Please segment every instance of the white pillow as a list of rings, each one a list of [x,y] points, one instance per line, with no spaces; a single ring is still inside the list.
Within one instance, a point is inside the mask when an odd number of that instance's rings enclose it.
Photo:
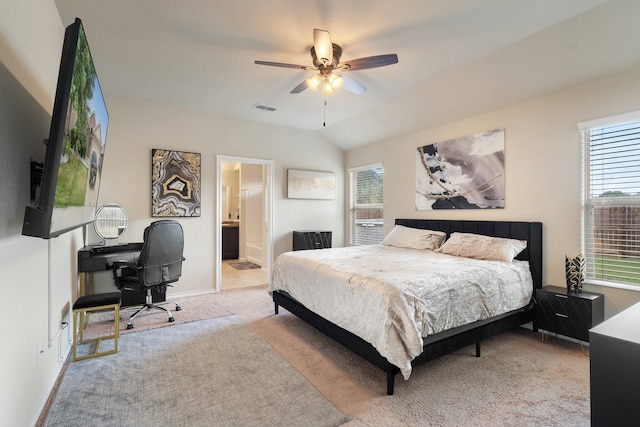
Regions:
[[[436,251],[441,253],[463,257],[485,260],[505,261],[510,262],[521,252],[526,248],[528,242],[521,240],[493,237],[469,233],[452,233],[449,239]]]
[[[386,236],[382,243],[382,244],[399,247],[424,250],[433,250],[439,248],[446,238],[446,233],[438,231],[407,227],[400,225],[395,225],[391,232]]]

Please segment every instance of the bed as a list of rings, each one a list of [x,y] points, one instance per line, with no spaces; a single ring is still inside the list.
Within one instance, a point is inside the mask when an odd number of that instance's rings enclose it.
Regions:
[[[457,237],[489,236],[521,244],[513,262],[478,261],[435,251],[423,251],[379,245],[284,253],[276,259],[269,287],[275,306],[275,314],[282,307],[386,372],[387,394],[393,394],[396,374],[401,373],[407,380],[412,367],[472,344],[476,346],[476,356],[480,357],[480,344],[483,339],[530,322],[535,320],[534,294],[542,285],[542,224],[538,222],[396,219],[396,228],[424,234],[439,233],[451,243]],[[438,270],[427,274],[435,277],[439,289],[438,294],[429,294],[422,290],[422,276],[427,275],[425,266],[437,266]],[[477,317],[470,320],[460,317],[457,312],[448,308],[452,293],[459,294],[466,311]],[[520,293],[513,297],[498,288],[514,279]],[[487,305],[488,295],[492,295],[499,307]],[[469,295],[458,290],[469,282],[476,282],[469,285]],[[483,278],[471,280],[461,272],[468,269],[470,276]],[[361,311],[348,319],[352,306]],[[405,263],[395,262],[393,256],[409,261]],[[438,302],[433,306],[427,306],[426,300]],[[346,265],[352,259],[359,264]],[[389,305],[396,311],[388,314]],[[475,301],[468,296],[476,293]],[[390,259],[390,264],[385,264],[384,258]],[[376,270],[376,276],[366,270]],[[501,268],[496,272],[487,268]],[[400,287],[398,295],[394,287]]]

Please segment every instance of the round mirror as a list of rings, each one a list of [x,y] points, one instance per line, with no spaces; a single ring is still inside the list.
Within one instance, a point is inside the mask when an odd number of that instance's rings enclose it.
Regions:
[[[128,219],[125,210],[117,204],[107,204],[98,208],[94,223],[94,229],[99,236],[104,239],[116,239],[124,233],[128,225]]]

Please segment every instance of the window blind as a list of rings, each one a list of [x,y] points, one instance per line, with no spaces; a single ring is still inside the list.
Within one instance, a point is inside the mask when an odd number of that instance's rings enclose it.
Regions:
[[[350,170],[350,245],[367,245],[380,243],[384,239],[383,222],[383,213],[384,209],[383,198],[383,184],[384,170],[381,164]]]
[[[583,247],[586,263],[586,279],[602,285],[640,286],[640,121],[631,122],[587,128],[582,131],[585,152],[583,222]]]

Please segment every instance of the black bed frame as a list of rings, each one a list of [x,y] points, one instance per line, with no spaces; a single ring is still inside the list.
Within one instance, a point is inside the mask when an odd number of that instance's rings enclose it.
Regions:
[[[530,268],[533,279],[534,290],[542,287],[542,224],[538,222],[442,220],[408,219],[396,219],[395,223],[409,227],[442,231],[447,232],[447,237],[454,232],[464,232],[499,237],[526,240],[528,244],[524,251],[516,259],[529,261]],[[480,356],[480,340],[533,321],[534,330],[536,331],[534,298],[527,307],[495,318],[429,336],[425,341],[422,353],[412,361],[412,367],[476,343],[476,357]],[[400,372],[398,367],[390,363],[370,344],[361,338],[314,313],[282,291],[276,291],[272,293],[276,315],[281,306],[328,336],[386,372],[387,376],[387,394],[392,395],[394,391],[395,375]]]

